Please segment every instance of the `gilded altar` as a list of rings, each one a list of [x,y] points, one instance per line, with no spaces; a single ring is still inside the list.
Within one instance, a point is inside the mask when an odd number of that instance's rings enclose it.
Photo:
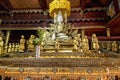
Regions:
[[[88,40],[88,36],[85,33],[84,29],[81,30],[81,32],[77,29],[73,29],[73,25],[68,23],[67,22],[67,17],[69,17],[70,13],[70,4],[69,0],[52,0],[54,1],[50,3],[49,7],[50,7],[49,11],[50,15],[54,20],[55,21],[51,24],[50,24],[48,28],[44,28],[37,31],[37,35],[33,35],[33,34],[30,35],[28,40],[27,40],[25,35],[21,35],[21,37],[18,43],[14,42],[9,44],[7,40],[4,46],[3,36],[0,36],[0,76],[1,76],[3,80],[7,78],[6,77],[11,79],[12,80],[115,80],[117,76],[118,78],[120,75],[120,55],[115,53],[120,51],[120,47],[117,41],[111,41],[105,42],[99,41],[96,34],[93,34]],[[107,30],[107,36],[110,37],[109,32],[110,34],[110,30]]]

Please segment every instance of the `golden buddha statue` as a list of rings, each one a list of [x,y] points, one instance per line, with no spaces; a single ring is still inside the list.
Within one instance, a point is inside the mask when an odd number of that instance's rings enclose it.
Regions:
[[[15,43],[15,52],[18,52],[19,50],[19,43]]]
[[[87,36],[83,36],[85,37],[82,39],[82,48],[83,52],[87,52],[85,53],[89,52],[89,44]]]
[[[112,44],[112,50],[113,52],[117,52],[117,42],[115,40]]]
[[[94,35],[93,33],[92,38],[91,44],[93,44],[91,46],[93,50],[98,51],[99,47],[98,40],[95,33]]]
[[[74,37],[73,40],[73,48],[76,52],[78,49],[78,42],[77,37]]]
[[[33,42],[35,38],[35,36],[33,35],[31,35],[28,41],[28,51],[34,51],[35,49],[34,42]]]
[[[11,51],[14,52],[15,52],[15,44],[13,42],[12,45]]]
[[[11,43],[9,43],[8,52],[9,53],[13,52],[12,51],[11,49],[12,47]]]
[[[24,35],[21,35],[20,43],[19,48],[19,52],[24,52],[25,48],[25,42]]]
[[[5,44],[4,51],[4,53],[7,53],[8,51],[8,46],[9,45]]]

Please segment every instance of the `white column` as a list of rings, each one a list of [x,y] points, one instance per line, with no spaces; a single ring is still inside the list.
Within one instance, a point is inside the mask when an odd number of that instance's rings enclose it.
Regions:
[[[36,58],[40,58],[40,45],[36,45]]]

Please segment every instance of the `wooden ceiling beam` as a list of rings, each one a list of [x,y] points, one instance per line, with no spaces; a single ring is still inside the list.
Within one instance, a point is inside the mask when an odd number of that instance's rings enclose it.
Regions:
[[[7,11],[11,11],[9,9],[5,4],[4,0],[0,0],[0,6],[6,10]]]
[[[10,10],[14,9],[13,8],[13,7],[9,0],[4,0],[5,3]]]
[[[113,1],[111,0],[107,0],[106,7],[110,5],[109,4]]]
[[[79,0],[80,2],[80,7],[82,5],[82,1],[84,0]]]
[[[46,10],[47,8],[47,4],[46,0],[38,0],[40,5],[43,10]]]
[[[0,6],[6,11],[10,11],[12,8],[13,10],[13,8],[9,0],[0,0]]]

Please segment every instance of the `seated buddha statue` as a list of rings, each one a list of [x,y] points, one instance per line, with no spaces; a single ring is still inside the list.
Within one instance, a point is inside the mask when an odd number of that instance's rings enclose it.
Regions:
[[[33,35],[31,35],[28,41],[28,51],[34,51],[35,49],[34,42],[33,42],[35,38],[35,36]]]

